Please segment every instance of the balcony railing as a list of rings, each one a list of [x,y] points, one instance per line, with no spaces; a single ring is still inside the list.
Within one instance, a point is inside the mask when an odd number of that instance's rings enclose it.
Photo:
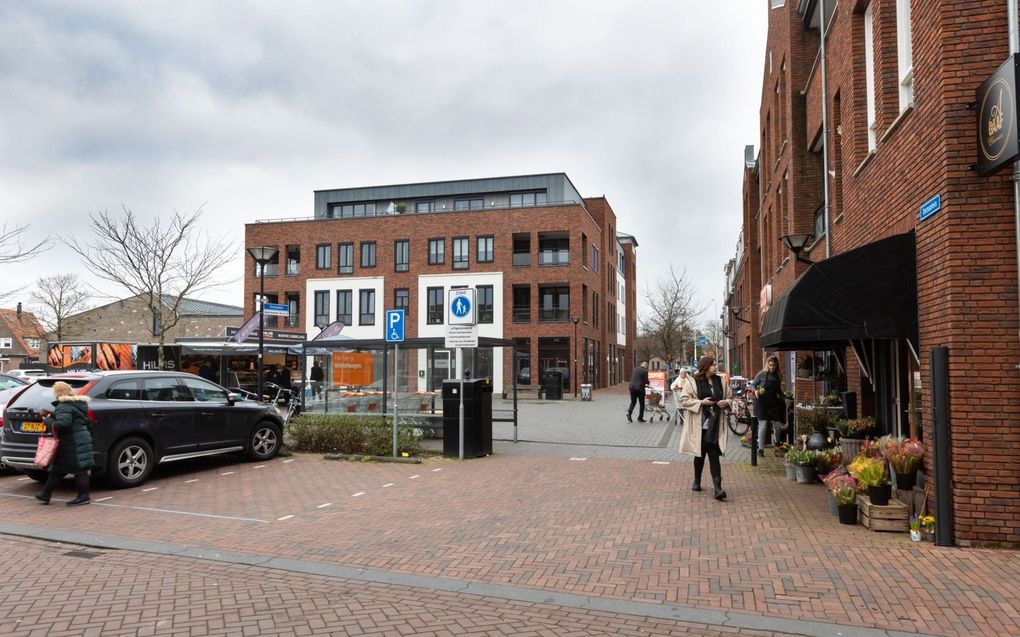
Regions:
[[[512,264],[515,266],[530,266],[531,262],[531,257],[530,253],[519,253],[515,252],[513,255]]]
[[[296,275],[300,274],[300,263],[288,263],[286,267],[286,275]]]
[[[557,308],[551,309],[546,309],[544,308],[539,310],[539,322],[564,322],[569,320],[569,309],[561,309]]]
[[[514,306],[512,309],[512,321],[516,323],[525,323],[531,321],[531,310],[530,306]]]
[[[567,265],[569,262],[569,250],[557,250],[553,251],[547,250],[539,252],[539,265],[543,266],[556,265]]]

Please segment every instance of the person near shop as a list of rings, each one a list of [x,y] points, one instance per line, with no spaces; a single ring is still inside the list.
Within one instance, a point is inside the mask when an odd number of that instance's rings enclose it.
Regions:
[[[310,378],[313,392],[317,397],[321,398],[322,387],[324,376],[323,368],[319,365],[318,361],[314,361],[310,373]]]
[[[758,422],[758,455],[764,456],[765,441],[769,428],[773,426],[773,443],[785,423],[786,409],[785,395],[779,361],[775,355],[768,357],[765,368],[756,374],[749,387],[755,392],[753,414]]]
[[[676,414],[675,416],[677,424],[681,424],[682,410],[680,399],[680,392],[684,382],[689,375],[686,369],[685,370],[682,366],[670,386],[670,389],[673,393],[676,410]]]
[[[276,365],[270,365],[265,377],[265,383],[280,386],[280,376],[277,370]]]
[[[291,390],[291,371],[290,366],[285,365],[281,369],[279,373],[279,384],[283,389],[287,390]]]
[[[45,423],[58,439],[57,449],[52,462],[48,468],[48,475],[41,492],[34,496],[44,504],[49,504],[53,491],[66,474],[74,474],[77,491],[77,497],[67,502],[67,506],[86,505],[90,503],[90,469],[93,465],[93,442],[90,422],[87,416],[89,397],[85,395],[76,395],[70,385],[62,381],[53,384],[52,390],[55,398],[52,411],[45,409],[41,410]]]
[[[724,453],[727,443],[727,430],[724,420],[724,411],[730,407],[731,390],[719,374],[715,359],[710,356],[704,356],[699,361],[697,373],[686,378],[682,383],[680,400],[683,411],[683,428],[681,433],[679,453],[694,456],[694,472],[693,491],[702,491],[701,480],[706,456],[709,462],[714,486],[714,497],[718,500],[726,500],[727,494],[722,488],[722,482],[720,458]]]
[[[202,378],[218,384],[219,382],[218,375],[214,367],[209,361],[205,361],[200,368],[198,375]]]
[[[632,417],[632,413],[636,404],[640,402],[640,407],[638,419],[639,422],[645,422],[644,416],[645,406],[645,389],[649,384],[647,368],[647,362],[642,362],[634,368],[629,386],[630,396],[630,403],[627,413],[627,418],[628,422],[633,422]]]

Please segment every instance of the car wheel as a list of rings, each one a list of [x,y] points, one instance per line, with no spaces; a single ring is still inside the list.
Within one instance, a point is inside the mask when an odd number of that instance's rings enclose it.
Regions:
[[[248,454],[251,459],[258,461],[267,460],[275,456],[279,451],[281,444],[281,435],[280,430],[276,425],[266,421],[261,421],[256,427],[253,432],[249,441]]]
[[[154,468],[155,456],[151,447],[145,440],[133,437],[124,439],[115,445],[109,455],[106,479],[114,488],[127,488],[139,485],[146,481]]]
[[[28,477],[37,482],[41,483],[46,481],[50,473],[46,470],[28,470],[24,472]]]

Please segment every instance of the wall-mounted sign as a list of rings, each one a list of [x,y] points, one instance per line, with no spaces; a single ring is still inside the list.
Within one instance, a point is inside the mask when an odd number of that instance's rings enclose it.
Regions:
[[[1016,106],[1018,64],[1020,64],[1020,54],[1014,54],[997,69],[995,73],[979,86],[976,93],[978,141],[978,159],[976,167],[977,172],[983,176],[990,174],[1020,155],[1020,140],[1017,123]]]
[[[940,195],[936,195],[922,204],[919,211],[919,220],[923,221],[933,215],[941,209],[941,199]]]

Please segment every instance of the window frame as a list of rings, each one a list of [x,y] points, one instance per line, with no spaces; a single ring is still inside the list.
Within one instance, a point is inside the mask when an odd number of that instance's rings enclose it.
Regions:
[[[866,119],[867,141],[867,149],[869,153],[875,150],[877,145],[877,134],[876,127],[877,123],[876,110],[875,80],[874,31],[874,16],[873,11],[874,3],[869,3],[863,15],[864,24],[865,56]]]
[[[451,262],[453,269],[468,269],[470,262],[470,237],[466,236],[451,237]],[[458,245],[462,248],[464,254],[458,255]]]
[[[359,326],[374,326],[376,323],[376,312],[375,303],[376,291],[373,287],[368,289],[359,289]],[[371,309],[370,313],[366,313],[365,308],[367,304]]]
[[[339,289],[335,291],[336,305],[336,320],[342,322],[345,326],[349,326],[353,325],[353,289]],[[341,301],[346,296],[346,305],[347,315],[342,314],[345,304]],[[344,320],[345,315],[347,320]]]
[[[360,267],[363,269],[368,269],[375,268],[377,264],[377,245],[375,241],[362,241],[359,248],[360,254]],[[371,257],[367,259],[366,257]]]
[[[410,310],[410,288],[394,288],[394,309],[405,309],[405,318]],[[400,303],[401,292],[403,292],[404,300],[403,304]]]
[[[410,259],[410,239],[399,239],[394,241],[394,272],[408,272]],[[400,260],[401,256],[405,257],[403,261]]]
[[[445,287],[426,287],[426,325],[443,325],[445,322],[444,310],[445,310]],[[433,305],[433,296],[438,293],[438,305]],[[440,308],[436,311],[434,307]]]
[[[480,285],[476,287],[476,315],[478,324],[494,324],[494,285]],[[486,296],[488,297],[486,302]]]
[[[912,76],[912,31],[910,5],[910,0],[896,0],[897,48],[897,69],[899,104],[899,112],[904,112],[914,104]]]
[[[323,327],[329,324],[330,306],[330,290],[315,290],[313,293],[313,325],[320,326],[320,319]]]
[[[428,239],[428,265],[445,265],[445,237],[433,237]],[[433,245],[439,246],[439,250],[435,252],[436,259],[434,259]]]
[[[490,263],[494,262],[494,235],[480,235],[476,236],[476,263]],[[482,242],[487,242],[487,249],[483,251],[482,246]],[[483,255],[487,255],[487,258],[483,258]]]
[[[352,274],[354,271],[354,252],[355,244],[352,242],[339,242],[337,245],[338,252],[337,265],[337,270],[338,274]],[[348,248],[347,253],[349,263],[345,265],[344,260],[345,247]]]
[[[332,243],[325,243],[323,244],[316,244],[316,270],[330,270],[332,267]],[[325,259],[322,259],[324,247],[325,249]]]

